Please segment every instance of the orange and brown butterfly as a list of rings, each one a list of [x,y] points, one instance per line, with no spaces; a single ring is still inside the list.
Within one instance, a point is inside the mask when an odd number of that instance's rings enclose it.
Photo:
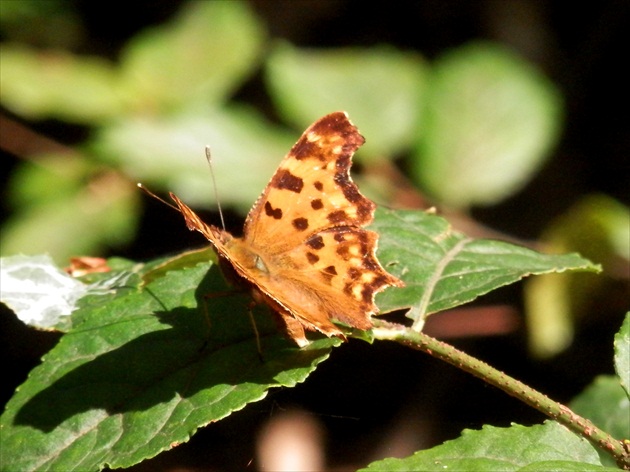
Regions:
[[[362,227],[372,222],[376,205],[360,193],[349,174],[353,154],[365,141],[344,112],[335,112],[323,117],[309,127],[282,161],[269,183],[247,216],[242,237],[235,237],[226,231],[206,223],[175,195],[170,194],[184,217],[189,229],[199,231],[209,240],[218,255],[221,268],[228,279],[250,289],[255,302],[264,302],[275,312],[283,331],[301,347],[309,343],[305,335],[305,329],[345,339],[343,331],[331,321],[336,320],[351,327],[366,330],[372,327],[371,316],[378,311],[374,301],[375,294],[390,286],[403,287],[403,282],[384,270],[375,255],[379,235]]]

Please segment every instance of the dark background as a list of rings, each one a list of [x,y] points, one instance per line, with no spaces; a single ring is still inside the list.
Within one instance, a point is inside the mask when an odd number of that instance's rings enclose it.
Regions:
[[[519,194],[494,207],[475,210],[474,215],[481,223],[521,238],[535,238],[543,227],[583,195],[594,192],[606,193],[628,205],[630,135],[628,125],[628,76],[626,72],[630,1],[568,2],[538,0],[502,1],[427,0],[410,2],[343,0],[253,0],[249,2],[265,22],[272,38],[284,38],[301,47],[367,46],[385,43],[420,52],[429,60],[470,40],[485,39],[506,43],[543,70],[563,92],[566,110],[565,129],[560,143],[544,170]],[[532,424],[544,420],[541,414],[464,373],[423,354],[385,343],[373,346],[353,340],[337,350],[304,384],[292,389],[273,389],[266,399],[198,432],[191,441],[138,466],[136,470],[169,470],[179,467],[219,470],[243,470],[254,456],[255,435],[269,418],[294,406],[309,411],[325,428],[329,466],[355,468],[374,458],[371,453],[398,431],[408,429],[418,447],[427,447],[458,436],[463,428],[479,428],[483,423],[506,427],[511,423]],[[534,362],[527,354],[523,328],[502,335],[446,339],[460,348],[565,403],[600,373],[612,373],[612,338],[622,319],[619,304],[603,299],[596,322],[583,321],[571,349],[551,360]],[[101,55],[114,59],[127,39],[144,28],[170,19],[182,2],[142,0],[129,5],[83,1],[68,2],[68,8],[75,8],[84,24],[87,38],[76,52]],[[3,309],[0,322],[3,374],[0,402],[6,402],[41,356],[55,344],[57,336],[26,329]],[[154,225],[164,224],[163,208],[149,204],[138,241],[115,254],[138,259],[183,248],[198,239],[171,241],[141,236],[151,234]],[[36,131],[69,145],[84,139],[89,130],[53,121],[26,124]],[[251,103],[273,117],[273,110],[260,76],[255,76],[233,98]],[[520,287],[514,286],[496,292],[475,303],[477,307],[505,303],[520,309]],[[19,157],[3,151],[2,188]],[[9,210],[3,202],[1,218],[6,219]],[[617,287],[627,288],[627,279]]]

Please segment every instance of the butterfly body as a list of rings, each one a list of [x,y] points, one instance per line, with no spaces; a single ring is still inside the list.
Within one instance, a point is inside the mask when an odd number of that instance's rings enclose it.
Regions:
[[[300,346],[308,344],[304,330],[315,330],[330,336],[344,337],[343,331],[333,323],[333,319],[359,329],[371,329],[370,316],[377,312],[373,295],[389,286],[403,286],[402,282],[382,268],[375,256],[378,234],[362,228],[373,220],[375,204],[361,194],[349,175],[352,155],[365,140],[344,112],[336,112],[322,118],[309,127],[287,155],[247,217],[242,237],[233,237],[230,233],[205,223],[175,195],[171,195],[184,217],[189,229],[201,232],[214,247],[226,272],[235,272],[239,283],[250,286],[255,301],[268,304],[276,314],[286,334]]]

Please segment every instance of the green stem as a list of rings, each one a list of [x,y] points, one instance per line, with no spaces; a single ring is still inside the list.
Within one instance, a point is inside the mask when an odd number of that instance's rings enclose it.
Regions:
[[[375,326],[373,330],[375,339],[394,341],[411,348],[422,351],[446,362],[479,378],[527,404],[548,416],[577,434],[585,438],[595,446],[605,451],[612,456],[620,467],[626,470],[630,470],[630,453],[625,442],[616,439],[596,426],[590,421],[576,414],[566,406],[552,400],[545,395],[483,362],[441,341],[401,325],[389,323],[382,320],[374,320]]]

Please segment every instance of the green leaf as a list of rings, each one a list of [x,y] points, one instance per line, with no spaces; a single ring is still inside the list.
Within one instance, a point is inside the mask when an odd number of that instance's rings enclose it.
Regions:
[[[150,114],[186,104],[208,107],[208,103],[223,103],[257,67],[265,35],[262,25],[243,2],[190,2],[183,9],[179,16],[169,23],[143,32],[131,40],[123,51],[120,69],[100,58],[76,56],[62,51],[37,52],[20,45],[4,44],[0,50],[2,65],[0,72],[0,86],[2,90],[2,104],[18,115],[34,118],[57,118],[71,122],[91,124],[120,115],[123,111],[131,109],[142,114]]]
[[[613,272],[620,259],[628,261],[630,257],[630,212],[627,206],[606,195],[600,194],[590,194],[581,198],[564,213],[554,220],[544,232],[543,238],[547,244],[551,245],[557,250],[571,250],[578,251],[588,257],[601,262],[604,268]]]
[[[190,250],[171,257],[155,260],[150,262],[146,265],[142,280],[144,284],[148,284],[159,278],[164,276],[168,272],[174,270],[180,270],[194,266],[199,263],[211,261],[217,264],[217,254],[211,246],[207,246],[203,248]]]
[[[406,288],[386,291],[379,295],[378,304],[384,312],[411,306],[408,316],[420,327],[429,314],[457,306],[472,300],[494,289],[517,281],[529,275],[574,270],[598,271],[599,267],[576,254],[553,255],[541,253],[505,242],[485,239],[475,240],[453,230],[445,219],[432,214],[415,211],[393,211],[378,209],[376,221],[370,227],[381,234],[379,242],[379,257],[385,268],[405,281]]]
[[[47,329],[63,326],[70,313],[76,309],[78,300],[87,294],[88,288],[85,284],[56,267],[49,256],[45,255],[29,257],[31,256],[16,255],[0,258],[0,301],[8,306],[17,316],[23,322],[31,326]]]
[[[598,471],[611,470],[600,466],[596,450],[586,441],[571,433],[565,428],[554,422],[529,427],[514,425],[509,428],[498,428],[486,425],[480,431],[464,430],[461,437],[428,450],[416,452],[413,456],[402,459],[387,459],[370,464],[364,471],[443,471],[447,470],[462,471],[501,471],[542,470],[573,471],[579,470]]]
[[[255,314],[261,341],[263,361],[259,356],[251,325],[246,313],[247,302],[237,297],[212,298],[207,300],[208,324],[204,315],[204,296],[227,289],[217,267],[206,263],[188,269],[168,272],[139,291],[136,287],[118,289],[116,297],[106,304],[88,303],[74,314],[75,328],[61,339],[9,402],[0,420],[0,439],[3,449],[3,468],[6,472],[29,470],[95,470],[105,467],[129,467],[187,440],[198,428],[219,420],[250,403],[264,398],[269,388],[281,386],[291,387],[304,380],[340,341],[333,339],[318,339],[302,350],[277,334],[267,311]]]
[[[107,261],[103,260],[108,270],[101,273],[92,273],[79,277],[74,277],[54,264],[51,258],[47,255],[26,256],[16,255],[0,258],[0,301],[8,306],[22,322],[37,329],[67,331],[72,327],[72,319],[69,315],[91,298],[94,303],[105,304],[115,288],[123,286],[131,287],[132,275],[143,266],[121,259],[114,258]]]
[[[558,91],[542,74],[511,52],[498,46],[485,43],[474,43],[449,52],[436,62],[427,91],[427,111],[421,134],[416,158],[412,163],[412,171],[421,185],[441,202],[457,207],[495,203],[516,192],[527,183],[549,155],[550,148],[556,143],[560,130],[561,101]]]
[[[615,367],[617,374],[621,380],[621,384],[630,399],[630,312],[628,312],[621,328],[615,336],[614,342],[615,356]],[[629,433],[626,437],[630,437]]]
[[[520,469],[519,472],[547,472],[551,471],[566,472],[617,472],[620,470],[616,467],[609,467],[592,464],[586,464],[581,462],[563,461],[540,461],[526,466]]]
[[[79,157],[75,154],[40,154],[29,156],[29,159],[21,162],[15,167],[10,176],[7,200],[12,207],[18,211],[24,207],[74,195],[81,189],[92,174],[96,173],[97,169],[93,160]]]
[[[570,403],[570,408],[577,414],[589,419],[600,428],[616,438],[630,438],[630,402],[627,392],[620,386],[619,379],[614,376],[600,375],[585,390]],[[615,463],[609,455],[601,450],[600,456],[603,463],[614,467]]]
[[[105,247],[124,243],[134,234],[138,215],[139,192],[117,173],[107,172],[92,176],[86,169],[85,161],[77,161],[78,165],[53,165],[63,160],[56,156],[37,157],[37,165],[27,164],[15,175],[16,179],[11,184],[11,199],[22,207],[5,224],[2,231],[0,250],[2,255],[47,253],[60,265],[64,265],[70,257],[87,254],[96,254]],[[43,183],[44,190],[36,184]],[[89,179],[90,185],[82,186]]]
[[[204,107],[212,103],[222,103],[257,68],[265,35],[262,25],[244,2],[188,2],[175,19],[166,24],[143,32],[131,40],[122,54],[122,80],[124,91],[140,110],[151,112],[155,107],[167,109],[174,106],[195,102]]]
[[[618,267],[630,263],[630,211],[621,203],[605,195],[592,194],[582,198],[564,213],[554,220],[544,232],[541,238],[547,248],[554,252],[576,251],[588,258],[601,263],[605,274],[614,275],[619,271]],[[602,297],[602,291],[610,281],[605,277],[597,277],[590,274],[567,274],[560,276],[534,278],[525,284],[525,301],[529,346],[532,353],[538,357],[549,357],[562,351],[573,341],[574,321],[584,315],[585,307],[589,306],[589,301]]]
[[[75,123],[90,124],[116,115],[124,108],[118,88],[118,79],[114,66],[101,58],[93,57],[79,57],[63,51],[36,51],[23,45],[3,44],[0,49],[0,59],[2,63],[0,70],[0,87],[2,91],[1,100],[3,105],[18,115],[32,119],[55,118]]]
[[[195,107],[180,110],[177,114],[159,117],[133,117],[103,128],[92,145],[99,154],[122,168],[126,174],[150,187],[157,186],[164,190],[172,191],[188,204],[194,207],[215,208],[216,202],[204,149],[208,144],[211,148],[213,167],[221,202],[225,206],[234,206],[246,212],[265,187],[282,158],[299,136],[285,131],[268,123],[250,108],[235,107],[216,109],[202,109]]]
[[[271,92],[281,114],[299,129],[304,129],[318,118],[334,111],[345,110],[367,139],[360,152],[368,159],[376,159],[394,155],[408,148],[415,140],[415,132],[420,126],[422,104],[425,88],[425,66],[421,58],[415,54],[398,51],[390,47],[380,46],[369,49],[302,50],[285,43],[280,43],[272,51],[267,63],[266,78]]]

